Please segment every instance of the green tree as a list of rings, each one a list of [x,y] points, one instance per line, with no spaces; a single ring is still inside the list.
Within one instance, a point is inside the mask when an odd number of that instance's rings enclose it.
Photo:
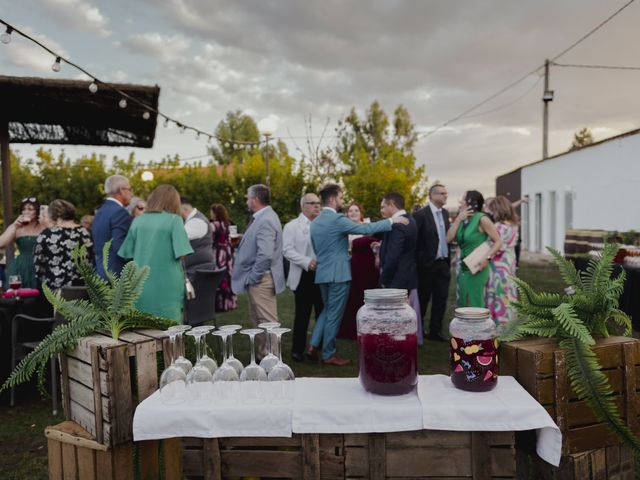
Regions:
[[[427,191],[424,166],[418,167],[413,151],[417,138],[414,127],[409,114],[405,107],[401,105],[396,108],[391,121],[378,102],[374,101],[366,112],[362,120],[353,108],[348,116],[339,122],[338,133],[339,138],[336,152],[343,165],[341,179],[345,187],[348,198],[362,204],[368,216],[377,217],[381,198],[386,192],[397,191],[404,196],[408,208],[415,204],[422,203],[426,199]]]
[[[213,157],[215,162],[222,165],[229,164],[235,159],[242,161],[249,156],[252,148],[245,143],[248,142],[258,144],[260,139],[259,131],[256,123],[251,116],[243,113],[239,110],[228,112],[225,119],[220,121],[216,129],[215,133],[218,138],[218,144],[209,148],[210,152]]]
[[[584,147],[593,143],[594,139],[592,133],[589,128],[585,127],[580,130],[574,134],[574,138],[571,146],[569,150],[570,151],[576,150]]]

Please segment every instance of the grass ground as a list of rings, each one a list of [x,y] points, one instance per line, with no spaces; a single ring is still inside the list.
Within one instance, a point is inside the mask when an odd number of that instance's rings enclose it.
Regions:
[[[28,387],[23,390],[18,405],[12,408],[4,404],[0,406],[0,480],[47,479],[47,469],[46,444],[43,433],[44,429],[47,425],[53,425],[63,420],[62,415],[52,416],[51,411],[51,400],[40,398],[34,389]],[[285,361],[289,363],[298,377],[308,376],[325,377],[354,377],[358,375],[356,343],[348,340],[338,340],[338,352],[343,356],[353,360],[353,364],[346,367],[330,367],[307,362],[296,363],[289,360],[291,333],[283,336]],[[561,281],[556,269],[548,264],[526,264],[521,267],[520,277],[541,291],[561,291]],[[420,374],[448,373],[448,344],[441,342],[426,342],[419,350]],[[218,324],[238,324],[249,326],[248,306],[246,295],[239,297],[237,310],[218,315]],[[293,295],[288,291],[278,297],[278,312],[283,326],[291,326],[293,319]],[[249,362],[249,340],[243,335],[235,335],[234,340],[234,354],[245,364]],[[452,281],[450,300],[445,317],[445,331],[453,314],[455,297],[454,286]]]

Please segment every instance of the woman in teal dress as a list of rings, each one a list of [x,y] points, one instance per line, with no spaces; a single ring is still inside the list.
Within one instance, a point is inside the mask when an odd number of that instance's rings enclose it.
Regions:
[[[0,237],[0,248],[4,248],[11,243],[15,242],[19,250],[19,254],[11,263],[6,272],[6,278],[8,279],[10,275],[19,275],[22,282],[22,288],[38,288],[38,284],[35,273],[33,257],[33,253],[37,237],[46,228],[39,221],[40,205],[36,197],[28,197],[21,200],[21,214],[5,231]]]
[[[194,252],[189,242],[180,213],[180,197],[176,189],[170,185],[160,185],[153,191],[148,199],[145,213],[135,218],[118,254],[121,258],[132,259],[140,266],[150,266],[150,272],[142,292],[136,304],[137,308],[146,313],[171,319],[178,323],[182,322],[182,313],[184,302],[184,276],[182,262],[184,256]]]
[[[462,307],[481,307],[486,308],[485,301],[485,290],[489,277],[489,264],[493,256],[501,249],[501,240],[493,222],[482,210],[484,203],[484,198],[480,192],[473,190],[465,192],[461,201],[459,213],[447,232],[447,244],[456,239],[460,251],[457,284],[457,306]],[[492,241],[491,248],[486,257],[481,263],[479,270],[474,275],[463,261],[465,257],[472,253],[476,248],[489,239]]]

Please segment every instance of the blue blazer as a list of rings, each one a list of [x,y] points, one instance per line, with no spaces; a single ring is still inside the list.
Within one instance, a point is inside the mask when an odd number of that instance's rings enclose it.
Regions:
[[[409,221],[409,225],[397,224],[394,225],[392,231],[384,234],[382,238],[382,243],[380,253],[380,262],[381,270],[380,283],[386,288],[395,288],[411,290],[417,288],[418,284],[417,266],[415,257],[416,253],[417,231],[416,221],[408,215],[404,215]]]
[[[93,238],[97,272],[102,278],[107,279],[103,267],[103,247],[107,241],[113,240],[109,250],[109,256],[108,267],[109,271],[116,274],[120,273],[126,261],[117,255],[117,253],[126,236],[132,221],[131,217],[125,208],[115,202],[110,200],[106,200],[97,211],[92,224],[92,236]]]
[[[384,232],[391,231],[392,225],[388,219],[368,224],[356,224],[344,216],[329,209],[324,208],[319,216],[311,222],[310,234],[313,248],[317,259],[317,265],[315,279],[315,283],[331,283],[346,282],[351,280],[350,259],[348,253],[348,234],[371,235]]]

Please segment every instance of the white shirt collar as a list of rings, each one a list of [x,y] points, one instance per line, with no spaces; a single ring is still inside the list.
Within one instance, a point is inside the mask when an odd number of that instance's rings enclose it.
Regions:
[[[432,203],[430,201],[429,206],[431,210],[434,215],[434,217],[437,212],[441,212],[442,210],[442,208],[439,208],[437,207]]]
[[[333,208],[328,206],[323,207],[323,210],[329,210],[333,212],[333,213],[337,213],[336,209]]]
[[[306,225],[310,223],[311,221],[309,218],[302,213],[300,213],[298,218],[300,222],[304,225]]]
[[[406,214],[406,210],[402,209],[403,210],[399,210],[391,216],[392,219]]]
[[[253,213],[253,218],[256,219],[261,215],[269,208],[271,207],[267,206]]]
[[[124,205],[118,200],[112,197],[106,197],[106,200],[109,200],[114,202],[118,204],[119,206],[124,207]]]
[[[185,220],[185,222],[190,220],[191,219],[195,217],[195,216],[198,212],[196,208],[193,208],[190,214],[189,214]]]

